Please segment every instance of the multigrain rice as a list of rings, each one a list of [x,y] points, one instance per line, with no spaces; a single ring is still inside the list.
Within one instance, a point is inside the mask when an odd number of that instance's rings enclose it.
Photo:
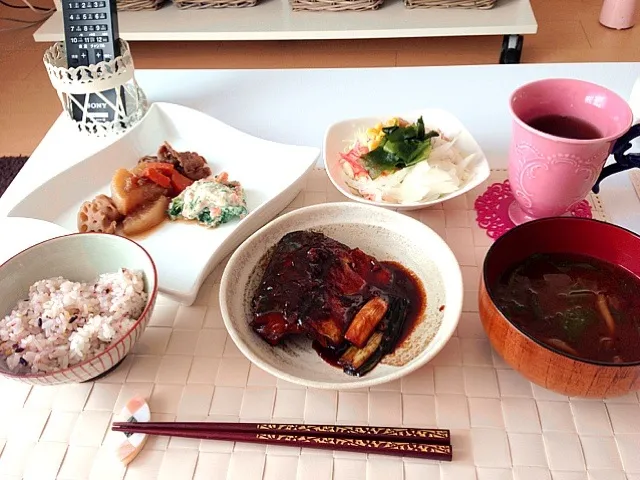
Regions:
[[[21,300],[11,312],[0,321],[0,356],[5,359],[8,368],[17,373],[38,373],[56,371],[94,357],[131,329],[143,311],[148,297],[144,290],[144,281],[142,273],[122,268],[119,272],[102,274],[95,282],[87,283],[75,282],[59,277],[41,280],[30,286],[28,298]]]

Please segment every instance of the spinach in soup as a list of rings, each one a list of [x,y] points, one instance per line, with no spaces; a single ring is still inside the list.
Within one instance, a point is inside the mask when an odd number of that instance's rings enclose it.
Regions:
[[[572,355],[586,360],[615,363],[640,362],[640,278],[619,266],[589,256],[561,253],[534,254],[504,273],[492,290],[495,304],[506,317],[530,336],[542,342]]]

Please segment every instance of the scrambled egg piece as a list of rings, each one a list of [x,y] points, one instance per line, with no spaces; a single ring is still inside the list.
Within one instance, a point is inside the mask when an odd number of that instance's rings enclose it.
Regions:
[[[382,129],[386,127],[399,126],[406,126],[407,122],[397,117],[393,117],[385,122],[384,124],[381,122],[377,123],[373,128],[369,128],[366,130],[367,144],[369,151],[375,150],[379,146],[381,141],[385,135]]]

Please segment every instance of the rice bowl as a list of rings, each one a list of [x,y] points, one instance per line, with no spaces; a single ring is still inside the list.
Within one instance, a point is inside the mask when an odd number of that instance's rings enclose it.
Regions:
[[[99,376],[115,366],[125,357],[146,327],[154,306],[157,294],[157,274],[152,260],[144,249],[136,243],[123,237],[93,233],[65,235],[40,243],[21,252],[0,266],[0,289],[4,292],[0,302],[0,374],[35,384],[49,384],[83,382]]]
[[[114,340],[119,338],[131,329],[143,310],[148,296],[145,292],[142,272],[133,272],[123,268],[119,272],[102,274],[94,282],[84,283],[71,281],[62,277],[39,280],[30,287],[28,299],[19,301],[10,314],[0,320],[0,355],[5,358],[9,369],[14,372],[49,372],[66,368],[101,352]]]

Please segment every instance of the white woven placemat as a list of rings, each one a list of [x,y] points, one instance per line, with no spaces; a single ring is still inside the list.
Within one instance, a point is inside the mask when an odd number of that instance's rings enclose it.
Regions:
[[[640,480],[640,400],[636,394],[607,401],[587,401],[559,396],[527,382],[494,354],[480,323],[476,298],[482,260],[492,240],[476,224],[472,206],[478,191],[454,200],[410,215],[429,225],[447,241],[460,262],[466,289],[462,315],[455,336],[429,365],[398,381],[359,391],[323,391],[303,388],[278,380],[253,366],[236,348],[223,326],[218,303],[219,284],[224,263],[207,279],[194,306],[184,307],[161,297],[150,324],[133,352],[114,373],[95,383],[55,387],[32,387],[8,380],[0,380],[0,479],[52,479],[289,480]],[[455,461],[447,463],[359,454],[160,437],[150,439],[139,456],[126,469],[118,464],[108,443],[111,418],[136,393],[148,398],[153,420],[203,420],[301,422],[436,427],[452,429]],[[322,169],[312,173],[305,189],[286,210],[324,202],[346,200],[331,185]],[[492,181],[500,181],[500,172],[493,172]]]

